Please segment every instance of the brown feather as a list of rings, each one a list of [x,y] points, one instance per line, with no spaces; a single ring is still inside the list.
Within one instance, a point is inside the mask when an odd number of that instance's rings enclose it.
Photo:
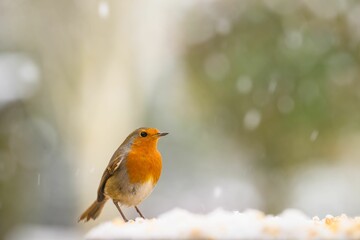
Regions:
[[[126,154],[127,150],[127,148],[123,147],[124,143],[126,143],[126,140],[117,150],[113,155],[109,162],[109,163],[103,174],[98,188],[97,197],[97,201],[101,201],[105,198],[104,191],[105,185],[107,181],[114,173],[119,167]]]
[[[102,200],[104,201],[97,202],[99,201],[94,201],[94,202],[80,217],[78,221],[79,222],[83,220],[86,222],[90,220],[91,219],[95,220],[100,214],[107,200],[107,199]]]

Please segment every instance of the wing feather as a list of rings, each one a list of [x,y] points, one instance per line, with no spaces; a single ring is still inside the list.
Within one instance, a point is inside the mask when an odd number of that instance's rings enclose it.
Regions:
[[[98,201],[102,201],[105,198],[104,191],[105,186],[106,182],[114,173],[119,167],[124,158],[125,154],[120,153],[119,154],[117,150],[113,156],[103,174],[100,182],[98,190],[97,199]]]

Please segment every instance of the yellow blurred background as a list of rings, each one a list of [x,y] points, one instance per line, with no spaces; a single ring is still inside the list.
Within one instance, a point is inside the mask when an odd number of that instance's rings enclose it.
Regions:
[[[170,134],[158,143],[163,156],[163,174],[154,192],[140,207],[147,217],[155,217],[177,206],[203,214],[219,207],[229,210],[257,209],[276,214],[287,208],[298,208],[310,216],[345,213],[351,216],[360,215],[360,179],[359,170],[360,144],[360,5],[357,1],[335,0],[288,0],[128,1],[103,0],[49,1],[0,0],[0,239],[76,239],[96,224],[118,217],[118,212],[112,204],[107,204],[103,213],[94,223],[77,224],[78,215],[96,198],[96,190],[103,171],[114,151],[131,131],[142,126],[155,127]],[[125,209],[125,214],[131,218],[138,217],[133,209]]]

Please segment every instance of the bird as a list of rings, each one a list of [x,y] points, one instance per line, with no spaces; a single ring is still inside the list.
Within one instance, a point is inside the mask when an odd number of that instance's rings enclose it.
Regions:
[[[97,198],[88,209],[84,211],[78,220],[78,223],[82,221],[86,222],[91,219],[95,220],[100,214],[106,202],[111,199],[125,222],[129,222],[119,206],[134,207],[140,217],[145,218],[137,206],[151,194],[160,177],[162,169],[162,157],[157,148],[158,139],[165,136],[169,133],[161,132],[155,128],[142,127],[133,131],[116,150],[112,156],[106,168],[103,173],[97,192]]]

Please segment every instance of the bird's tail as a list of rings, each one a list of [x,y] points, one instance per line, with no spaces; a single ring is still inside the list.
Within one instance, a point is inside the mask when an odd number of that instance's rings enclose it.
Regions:
[[[100,214],[107,200],[106,197],[105,199],[99,202],[100,201],[95,200],[93,204],[81,215],[78,221],[79,222],[83,220],[86,222],[90,220],[91,219],[95,220]]]

